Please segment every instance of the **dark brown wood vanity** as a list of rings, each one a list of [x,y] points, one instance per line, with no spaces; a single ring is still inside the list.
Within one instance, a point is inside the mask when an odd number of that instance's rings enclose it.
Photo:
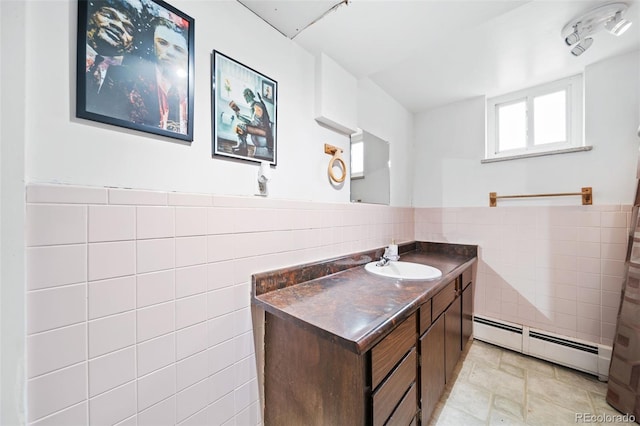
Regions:
[[[382,249],[254,275],[253,280],[253,304],[264,310],[264,421],[266,425],[405,425],[426,424],[448,382],[471,335],[473,308],[473,268],[477,258],[477,246],[440,243],[416,242],[400,246],[401,261],[429,264],[443,271],[441,278],[428,281],[385,278],[365,271],[364,264],[380,258]]]

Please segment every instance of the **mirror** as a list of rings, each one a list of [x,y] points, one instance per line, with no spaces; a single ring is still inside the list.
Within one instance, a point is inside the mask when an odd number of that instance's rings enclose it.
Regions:
[[[390,197],[389,142],[363,130],[351,135],[351,178],[350,182],[351,190],[351,202],[357,202],[390,205]]]

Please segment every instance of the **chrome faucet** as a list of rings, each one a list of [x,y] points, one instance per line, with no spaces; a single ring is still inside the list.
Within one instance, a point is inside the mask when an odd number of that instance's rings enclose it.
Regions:
[[[381,258],[376,264],[376,266],[380,267],[384,267],[385,266],[391,261],[395,261],[399,260],[400,256],[398,255],[396,250],[396,254],[391,254],[391,252],[390,247],[386,247],[384,253]]]

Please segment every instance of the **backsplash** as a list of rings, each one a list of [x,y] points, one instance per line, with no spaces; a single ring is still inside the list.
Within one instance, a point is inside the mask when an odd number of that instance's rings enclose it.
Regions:
[[[140,425],[259,424],[261,420],[250,304],[251,274],[365,250],[414,239],[414,209],[355,204],[338,204],[56,185],[31,185],[27,187],[26,235],[27,289],[27,423],[32,424],[136,424]]]
[[[420,240],[478,244],[479,258],[474,313],[596,343],[612,345],[621,290],[625,272],[624,266],[628,240],[631,205],[609,205],[605,206],[592,206],[433,208],[415,208],[415,239]]]

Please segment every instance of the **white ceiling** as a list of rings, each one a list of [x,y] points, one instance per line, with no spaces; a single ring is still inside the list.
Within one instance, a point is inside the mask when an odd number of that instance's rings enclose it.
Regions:
[[[480,95],[493,96],[582,72],[587,65],[640,47],[640,0],[625,0],[630,7],[624,17],[635,22],[620,38],[603,31],[595,34],[593,46],[579,57],[571,55],[561,36],[561,30],[568,21],[598,5],[609,2],[597,0],[351,0],[345,4],[340,0],[239,0],[299,45],[314,54],[323,51],[357,78],[369,78],[410,111],[416,112]],[[333,7],[336,9],[316,20]]]
[[[310,25],[311,25],[329,13],[340,4],[346,4],[346,0],[237,0],[242,4],[263,19],[288,38],[293,38]]]

